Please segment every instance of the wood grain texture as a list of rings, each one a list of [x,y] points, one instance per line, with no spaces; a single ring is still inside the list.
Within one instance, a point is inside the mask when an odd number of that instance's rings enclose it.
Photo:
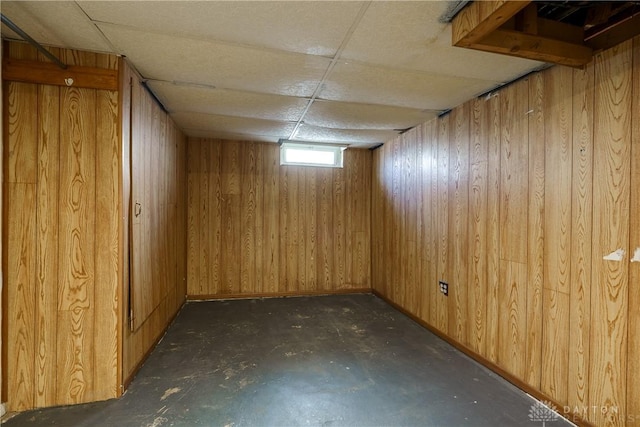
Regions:
[[[280,252],[279,231],[279,218],[278,214],[280,207],[279,190],[280,186],[279,173],[279,152],[275,149],[270,150],[262,146],[263,177],[264,187],[263,210],[264,214],[263,243],[264,280],[262,288],[263,292],[276,292],[279,290],[280,278],[280,269],[279,256]],[[315,194],[315,177],[314,175],[309,189],[310,193]],[[313,254],[307,257],[308,265],[315,261]],[[315,236],[307,243],[315,245]],[[206,219],[214,222],[221,218],[209,218]],[[315,289],[315,281],[313,281],[312,289]],[[221,252],[226,248],[220,247]],[[312,223],[315,229],[315,221]]]
[[[167,115],[158,108],[139,84],[139,78],[127,63],[123,61],[120,115],[132,117],[128,133],[123,122],[123,161],[130,156],[131,164],[129,171],[123,169],[124,176],[122,186],[124,216],[132,219],[124,222],[125,248],[128,235],[141,242],[143,237],[133,231],[145,229],[153,236],[143,246],[144,252],[136,251],[124,259],[122,275],[125,279],[125,288],[136,286],[133,282],[129,283],[125,278],[133,276],[129,270],[130,260],[133,267],[149,269],[157,268],[156,272],[145,272],[146,277],[155,277],[154,289],[145,288],[137,290],[160,299],[157,303],[150,300],[155,306],[132,332],[127,321],[122,327],[122,359],[118,385],[127,386],[135,373],[164,332],[186,299],[186,280],[192,278],[193,270],[187,270],[187,257],[194,253],[200,256],[200,247],[187,246],[187,229],[201,231],[197,216],[188,216],[186,200],[200,202],[200,192],[188,192],[187,179],[192,180],[197,189],[208,188],[207,174],[202,172],[210,165],[193,157],[187,151],[186,139]],[[134,215],[136,197],[145,203],[153,205],[154,216]],[[196,269],[196,277],[200,277],[200,272],[210,275],[212,270]],[[136,310],[133,300],[127,307]],[[208,239],[201,243],[204,250],[208,243]],[[129,80],[132,85],[128,90]]]
[[[470,104],[466,103],[454,109],[451,113],[451,137],[449,158],[450,163],[449,174],[449,192],[450,196],[449,211],[449,229],[447,233],[450,246],[449,251],[451,258],[447,275],[449,282],[450,313],[449,334],[464,345],[468,344],[468,326],[469,322],[468,307],[469,283],[468,279],[469,259],[468,241],[469,205],[469,150]]]
[[[118,395],[118,320],[121,308],[117,295],[120,284],[117,265],[120,249],[118,238],[118,203],[112,198],[119,193],[119,175],[118,96],[116,92],[30,84],[8,84],[12,89],[4,94],[4,104],[15,113],[5,117],[6,130],[18,138],[14,141],[20,148],[5,156],[3,169],[11,171],[10,164],[20,169],[4,179],[30,182],[23,195],[7,194],[7,206],[14,206],[26,197],[34,204],[18,211],[4,211],[7,224],[32,220],[34,235],[25,239],[34,249],[30,274],[34,279],[30,293],[28,310],[21,308],[23,316],[17,323],[9,318],[8,330],[21,333],[20,323],[29,327],[32,353],[28,357],[23,350],[8,348],[11,360],[20,352],[21,363],[30,365],[29,377],[23,374],[18,365],[8,364],[8,372],[18,372],[30,386],[12,388],[7,407],[31,408],[112,398]],[[116,57],[54,49],[57,55],[67,57],[77,65],[118,70]],[[11,42],[8,50],[10,58],[37,61],[45,60],[32,46]],[[11,259],[25,251],[18,245],[10,244],[7,258]],[[12,278],[5,281],[11,295],[11,289],[26,289]],[[21,116],[26,102],[32,103],[29,116]],[[10,95],[13,90],[18,104],[17,108],[10,107],[13,102]],[[101,243],[108,247],[109,254],[100,251]],[[108,150],[110,154],[101,156],[98,149]],[[102,165],[107,165],[110,173],[104,175]],[[108,237],[96,231],[109,229]],[[9,307],[17,301],[12,295]],[[27,133],[20,131],[26,126],[30,129]]]
[[[189,156],[189,196],[188,269],[189,273],[188,294],[192,297],[199,296],[273,294],[357,289],[370,286],[370,248],[369,237],[370,217],[371,155],[367,150],[347,150],[345,154],[344,170],[279,166],[279,146],[254,142],[190,139],[188,144]],[[194,274],[213,262],[217,252],[220,257],[221,279]],[[204,234],[213,230],[221,230],[221,238],[217,242]],[[210,207],[217,203],[219,193],[222,200],[220,210]],[[234,170],[234,157],[244,159],[236,162],[238,170]],[[201,183],[206,180],[208,187],[205,192]],[[207,256],[201,255],[205,247]]]
[[[500,174],[500,259],[527,264],[527,245],[528,187],[528,176],[521,171],[528,171],[528,86],[526,81],[522,80],[514,83],[503,90],[499,97],[501,105],[501,151]]]
[[[435,320],[436,302],[439,292],[437,274],[437,223],[436,208],[432,202],[437,194],[437,150],[436,137],[437,125],[434,120],[422,126],[422,139],[418,142],[422,149],[422,161],[420,169],[422,174],[421,193],[421,219],[422,223],[421,232],[421,242],[422,248],[420,259],[421,277],[425,280],[423,284],[422,295],[421,318]]]
[[[596,81],[594,121],[594,160],[593,181],[593,224],[591,313],[592,318],[590,348],[589,399],[591,404],[610,408],[617,407],[618,412],[609,411],[591,421],[600,425],[621,425],[626,406],[626,364],[628,313],[628,255],[620,262],[603,260],[602,257],[620,248],[628,254],[629,234],[630,166],[631,144],[631,104],[632,76],[630,64],[632,60],[632,44],[630,40],[597,56],[595,62]]]
[[[6,319],[8,327],[5,344],[7,348],[7,363],[8,367],[6,380],[10,393],[7,410],[20,411],[33,408],[36,384],[34,367],[37,351],[35,344],[34,328],[36,280],[36,189],[34,184],[15,183],[6,185],[4,189],[5,195],[4,205],[6,210],[6,235],[7,250],[4,254],[4,262],[6,294],[8,301]]]
[[[567,396],[569,353],[568,347],[569,341],[569,295],[561,291],[543,288],[543,320],[542,361],[543,365],[540,388],[544,394],[552,396],[559,404],[567,405]]]
[[[3,122],[9,136],[6,141],[4,151],[5,164],[4,169],[4,182],[11,183],[36,183],[37,173],[37,141],[38,117],[35,110],[38,98],[38,86],[21,83],[9,83],[6,87],[5,102]]]
[[[448,240],[449,218],[449,188],[448,184],[449,174],[450,115],[444,115],[438,122],[437,157],[437,200],[435,201],[437,212],[438,254],[437,263],[437,279],[445,282],[450,279],[446,275],[449,271],[449,244]],[[435,302],[431,307],[436,307],[437,311],[436,318],[436,327],[440,330],[444,332],[448,330],[449,318],[449,302],[446,296],[441,293],[437,293]]]
[[[487,342],[486,357],[493,362],[497,362],[499,345],[498,336],[499,327],[500,253],[500,178],[501,156],[500,144],[502,120],[500,112],[500,95],[488,99],[484,104],[487,116],[486,130],[482,133],[488,141],[487,184],[487,326]]]
[[[544,224],[546,236],[544,241],[545,247],[544,280],[545,288],[566,293],[570,290],[571,271],[570,258],[571,225],[572,163],[573,159],[572,134],[572,70],[565,67],[553,67],[544,75],[545,101],[544,109],[548,116],[545,121],[545,139],[553,142],[545,145],[545,159]]]
[[[529,108],[528,112],[529,140],[529,163],[528,254],[527,316],[526,375],[524,379],[526,383],[536,388],[540,388],[541,373],[543,369],[541,349],[543,330],[543,296],[545,252],[545,231],[544,227],[546,167],[545,158],[545,113],[545,73],[536,73],[528,77],[529,87]]]
[[[527,268],[526,264],[505,260],[500,260],[499,315],[498,340],[499,344],[497,361],[507,371],[519,378],[523,378],[525,374],[527,328],[526,321],[526,290],[523,285],[527,278]]]
[[[96,172],[95,168],[96,142],[96,91],[88,89],[62,88],[60,99],[60,139],[66,143],[60,145],[60,210],[59,225],[60,229],[59,250],[60,285],[58,293],[58,327],[69,332],[58,337],[57,401],[62,404],[79,403],[91,398],[94,363],[92,348],[95,282],[95,190]]]
[[[403,206],[401,177],[402,179],[402,141],[401,137],[396,137],[391,146],[391,159],[392,168],[390,169],[391,181],[391,194],[393,210],[390,217],[391,222],[386,225],[391,228],[391,239],[389,243],[389,253],[391,261],[391,269],[389,285],[389,296],[392,301],[397,302],[403,297],[403,284],[401,283],[400,270],[402,266],[401,255],[401,248],[403,243],[402,226],[402,212]]]
[[[477,99],[470,104],[470,160],[469,183],[469,234],[468,239],[469,251],[468,274],[469,292],[466,300],[469,319],[468,326],[468,339],[469,347],[479,354],[486,354],[487,297],[488,288],[487,283],[487,237],[488,213],[487,206],[488,188],[487,184],[488,170],[488,141],[487,134],[490,115],[484,106],[485,100]]]
[[[118,354],[120,350],[119,336],[113,332],[118,330],[119,305],[118,290],[120,285],[119,244],[119,226],[122,211],[119,198],[120,154],[120,143],[118,135],[118,97],[116,91],[97,91],[97,100],[96,107],[99,117],[96,126],[96,154],[95,165],[96,169],[95,208],[95,278],[96,282],[94,320],[94,348],[101,348],[100,352],[95,355],[94,400],[104,400],[118,395],[119,381],[114,373],[118,372]]]
[[[318,251],[317,244],[317,188],[316,169],[308,169],[299,179],[304,180],[304,191],[306,203],[301,203],[302,212],[299,215],[305,219],[306,227],[301,230],[300,236],[305,239],[304,252],[304,274],[301,269],[299,271],[306,279],[305,290],[314,290],[318,289],[317,284],[316,256]],[[347,277],[351,277],[351,264],[347,265]],[[350,239],[347,244],[348,250],[352,250],[352,244]]]
[[[69,66],[64,70],[60,69],[57,65],[50,62],[44,62],[9,59],[2,60],[2,74],[4,80],[45,85],[55,85],[63,87],[67,86],[66,79],[70,78],[73,79],[73,87],[80,88],[99,89],[113,91],[117,91],[118,79],[118,75],[117,70],[113,70],[101,68]]]
[[[529,171],[528,144],[528,81],[521,80],[506,88],[500,96],[502,125],[501,131],[500,190],[500,268],[498,297],[500,309],[498,335],[499,344],[498,351],[498,362],[504,365],[506,370],[520,378],[524,377],[526,368],[527,311],[528,251],[528,174],[522,171]]]
[[[570,70],[557,67],[531,75],[485,97],[468,102],[460,119],[454,111],[415,129],[416,151],[401,138],[396,138],[374,151],[372,231],[374,290],[412,314],[411,295],[423,295],[419,318],[436,330],[544,396],[593,425],[631,425],[638,403],[638,317],[634,270],[640,263],[629,263],[637,228],[637,161],[634,156],[638,134],[638,103],[632,95],[640,82],[638,40],[631,55],[631,42],[606,52],[583,70]],[[454,216],[461,200],[456,185],[460,154],[455,122],[469,122],[467,236],[462,238]],[[452,283],[457,266],[466,264],[468,291],[463,297],[456,286],[446,298],[425,279],[429,276]],[[402,222],[416,214],[420,236],[415,268],[407,257],[394,255],[407,246],[410,222]],[[414,206],[406,171],[409,156],[416,156],[419,202]],[[619,248],[626,250],[623,262],[606,261],[601,258]],[[466,342],[455,326],[455,315],[466,316]],[[455,252],[465,244],[467,252],[462,258]],[[424,281],[410,282],[418,274]]]
[[[627,415],[633,415],[640,414],[640,399],[636,398],[640,395],[640,286],[636,285],[640,282],[640,262],[631,262],[629,269],[629,311],[627,367]],[[640,117],[640,99],[634,95],[632,102],[632,136],[631,159],[631,212],[629,229],[630,233],[631,252],[634,253],[640,246]],[[633,41],[633,94],[640,94],[640,37],[636,37]]]
[[[176,202],[185,190],[177,185],[178,171],[186,166],[178,163],[179,135],[166,115],[147,93],[136,77],[132,83],[132,107],[131,155],[132,173],[131,186],[133,216],[132,225],[131,308],[133,329],[137,330],[157,310],[172,310],[176,307],[166,308],[178,301],[184,301],[184,297],[176,297],[176,287],[183,282],[177,277],[179,258],[184,260],[184,255],[175,246],[182,232],[181,224],[175,224],[178,206]],[[208,192],[209,185],[207,173],[195,174],[200,191]],[[208,238],[212,230],[205,229],[205,242],[197,250],[196,255],[208,254]],[[210,275],[219,273],[210,271],[218,265],[206,265],[197,272],[207,280]],[[207,170],[210,164],[202,162],[202,158],[195,158],[189,167]],[[239,263],[233,262],[227,271],[239,271]],[[148,328],[152,335],[158,333],[159,325]],[[240,240],[238,236],[231,240],[239,245]],[[189,226],[193,228],[200,224],[193,224],[193,217]],[[156,337],[148,337],[146,342],[152,342]],[[198,200],[208,201],[197,193]],[[236,197],[233,202],[239,204],[240,200]],[[234,230],[240,230],[236,223]]]
[[[592,224],[593,166],[594,68],[592,63],[583,70],[573,70],[573,163],[572,186],[572,213],[571,268],[572,276],[571,285],[569,354],[568,405],[572,407],[588,407],[588,383],[591,311],[590,304],[592,251]]]
[[[255,242],[256,228],[256,189],[257,185],[256,166],[257,158],[256,147],[251,145],[243,145],[240,147],[241,169],[242,185],[240,210],[243,214],[241,218],[241,224],[240,293],[250,291],[256,282],[256,246]]]
[[[36,366],[36,392],[34,405],[38,407],[47,406],[57,401],[57,385],[56,381],[57,359],[57,297],[58,279],[59,199],[59,135],[60,121],[59,101],[60,91],[56,86],[39,86],[38,116],[40,127],[38,144],[37,227],[37,298],[36,305],[37,309],[35,330],[37,351]]]
[[[404,260],[404,268],[401,269],[401,284],[404,289],[403,293],[404,305],[412,314],[417,313],[418,308],[416,294],[417,290],[416,277],[416,243],[417,239],[416,216],[417,205],[416,200],[417,193],[415,180],[416,144],[416,129],[401,134],[404,146],[403,163],[403,221],[402,219],[404,240],[402,256]]]

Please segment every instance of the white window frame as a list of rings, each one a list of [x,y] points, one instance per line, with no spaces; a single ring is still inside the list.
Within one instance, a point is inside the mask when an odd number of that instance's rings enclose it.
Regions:
[[[287,166],[303,166],[318,167],[343,168],[343,151],[348,147],[345,145],[325,144],[321,144],[306,142],[288,142],[280,141],[280,165]],[[287,150],[302,150],[311,152],[330,152],[334,154],[334,162],[330,164],[328,163],[304,162],[305,161],[295,162],[286,160],[287,156]]]

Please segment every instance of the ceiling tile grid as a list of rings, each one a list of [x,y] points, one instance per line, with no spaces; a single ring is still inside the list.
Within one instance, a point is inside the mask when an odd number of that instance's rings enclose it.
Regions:
[[[181,129],[189,135],[265,141],[293,138],[309,141],[349,143],[356,146],[376,145],[467,100],[539,67],[541,63],[451,47],[450,25],[437,21],[450,5],[442,1],[239,1],[56,1],[44,2],[2,1],[2,12],[43,45],[122,54],[138,71]],[[15,38],[14,34],[3,25],[2,37]]]
[[[172,82],[149,80],[147,84],[169,112],[192,112],[284,121],[298,121],[310,101],[306,98],[225,89],[218,89],[214,87],[204,87],[178,82]]]

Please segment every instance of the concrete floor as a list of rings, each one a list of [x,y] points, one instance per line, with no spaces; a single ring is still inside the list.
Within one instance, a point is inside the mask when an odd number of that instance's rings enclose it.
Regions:
[[[6,422],[6,427],[21,426],[234,426],[534,426],[543,424],[528,418],[534,401],[524,393],[464,355],[373,295],[334,296],[203,302],[193,302],[186,305],[121,399],[91,404],[31,411],[20,414]],[[559,427],[571,424],[559,419],[552,426]]]

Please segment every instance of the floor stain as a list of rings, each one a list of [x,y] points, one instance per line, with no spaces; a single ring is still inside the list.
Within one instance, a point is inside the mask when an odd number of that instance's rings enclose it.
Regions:
[[[166,390],[160,400],[163,401],[167,398],[172,395],[180,392],[181,390],[181,388],[175,387],[174,388],[170,388]]]
[[[164,417],[156,417],[153,422],[153,423],[147,425],[146,427],[159,427],[163,425],[164,423],[168,421],[168,419]]]

